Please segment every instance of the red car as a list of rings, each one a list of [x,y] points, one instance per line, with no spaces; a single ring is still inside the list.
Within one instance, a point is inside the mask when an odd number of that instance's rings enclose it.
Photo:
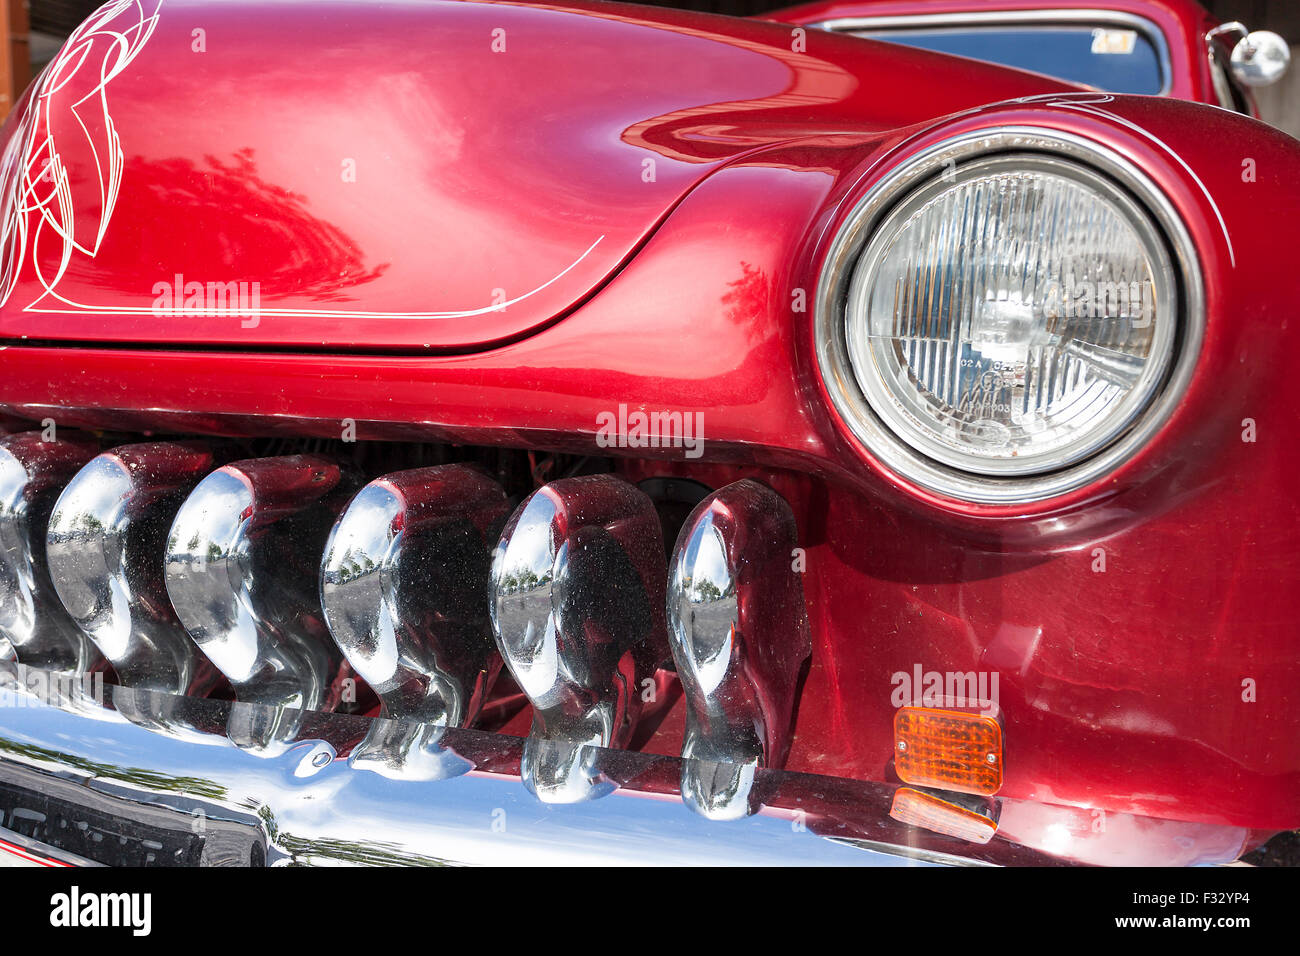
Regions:
[[[4,123],[0,194],[0,658],[0,843],[30,861],[147,864],[350,862],[1215,863],[1233,861],[1300,823],[1300,519],[1296,297],[1300,143],[1255,118],[1249,90],[1287,68],[1281,39],[1216,22],[1191,0],[1104,0],[1079,9],[1022,0],[819,3],[752,20],[604,2],[207,3],[196,0],[114,0],[79,27]]]

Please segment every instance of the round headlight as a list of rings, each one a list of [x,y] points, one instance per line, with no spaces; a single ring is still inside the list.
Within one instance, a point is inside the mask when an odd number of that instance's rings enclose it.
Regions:
[[[869,447],[893,467],[930,488],[980,502],[1039,498],[1079,486],[1118,460],[1104,453],[1132,434],[1167,387],[1180,353],[1180,282],[1168,249],[1166,219],[1173,214],[1155,188],[1119,158],[1106,156],[1107,174],[1098,169],[1098,157],[1061,134],[1047,134],[1054,151],[995,151],[992,136],[942,146],[874,188],[841,237],[833,275],[823,275],[821,349],[833,397]],[[1136,194],[1135,182],[1163,210],[1160,223]]]

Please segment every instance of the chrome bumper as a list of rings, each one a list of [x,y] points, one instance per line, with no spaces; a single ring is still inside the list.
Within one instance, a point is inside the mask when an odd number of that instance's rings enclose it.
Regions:
[[[361,864],[628,865],[767,864],[892,866],[926,864],[1060,864],[1058,859],[997,839],[984,847],[911,828],[889,818],[893,786],[758,769],[753,791],[762,798],[760,813],[737,821],[713,821],[689,810],[679,798],[680,758],[586,747],[581,759],[597,785],[594,799],[570,805],[543,804],[520,783],[523,738],[423,724],[196,698],[107,686],[101,704],[84,686],[44,686],[41,672],[0,663],[0,825],[54,849],[96,862],[159,865]]]

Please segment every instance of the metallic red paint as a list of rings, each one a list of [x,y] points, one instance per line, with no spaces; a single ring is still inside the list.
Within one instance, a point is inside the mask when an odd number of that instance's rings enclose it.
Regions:
[[[1005,797],[1263,831],[1300,826],[1300,452],[1290,439],[1300,396],[1300,326],[1289,315],[1300,285],[1289,251],[1296,245],[1300,143],[1249,118],[1176,100],[1065,93],[1028,87],[1022,75],[861,41],[825,39],[857,85],[836,102],[772,107],[733,103],[734,89],[696,90],[703,118],[650,124],[627,155],[693,165],[696,175],[637,222],[636,252],[614,275],[588,277],[589,295],[565,318],[523,338],[518,333],[551,317],[540,312],[477,340],[514,335],[479,353],[418,356],[255,352],[269,341],[353,342],[368,349],[415,341],[379,323],[318,335],[266,324],[249,339],[194,325],[132,327],[182,344],[221,340],[238,346],[209,351],[23,343],[20,338],[124,341],[125,327],[40,323],[11,303],[0,320],[10,341],[0,351],[0,412],[59,424],[211,433],[338,435],[342,419],[355,419],[359,438],[408,439],[638,455],[621,466],[633,478],[687,473],[715,488],[743,476],[761,477],[792,503],[808,553],[806,587],[815,650],[797,716],[789,769],[882,779],[890,773],[893,674],[929,670],[997,670],[1006,730]],[[1201,258],[1207,312],[1206,341],[1183,403],[1154,441],[1109,478],[1057,499],[1026,506],[973,506],[935,496],[886,471],[831,412],[813,355],[812,300],[823,255],[857,198],[897,162],[942,137],[1005,125],[1043,125],[1108,145],[1136,162],[1166,193],[1186,223]],[[730,46],[752,52],[756,38],[778,50],[776,27],[594,4],[591,17],[526,7],[528,23],[554,16],[594,37],[624,19],[666,36],[654,48],[707,39],[701,51]],[[669,451],[601,449],[596,443],[597,415],[624,404],[704,413],[705,456],[700,463],[671,460]],[[573,167],[599,181],[633,125],[661,115],[610,107],[610,124],[575,119],[553,132]],[[520,164],[518,144],[494,160],[515,213],[539,197],[504,174]],[[572,209],[618,219],[599,190],[564,194]],[[520,215],[515,247],[543,249],[553,232]],[[649,749],[671,750],[682,729],[676,708]],[[257,92],[242,112],[275,113],[279,93]],[[462,246],[492,242],[471,216],[457,237]],[[625,76],[609,60],[599,67],[609,101]],[[310,142],[281,147],[306,168],[319,154]],[[476,4],[434,5],[437,17],[458,18]],[[186,234],[174,222],[158,228],[182,245]],[[1243,419],[1254,419],[1257,440],[1242,442]],[[310,193],[326,217],[329,190]],[[1243,680],[1254,681],[1254,703],[1243,703]],[[1094,571],[1097,547],[1105,550],[1105,572]],[[494,3],[494,16],[526,8]]]
[[[20,270],[0,319],[0,338],[406,350],[471,349],[518,337],[566,313],[616,273],[681,198],[723,164],[776,143],[852,129],[890,129],[989,101],[1067,87],[989,68],[973,79],[948,59],[826,35],[807,54],[792,51],[789,30],[771,24],[611,4],[565,6],[485,3],[335,3],[304,15],[299,4],[140,0],[71,41],[33,88],[39,108],[19,104],[14,163],[33,180],[26,222],[6,231],[8,264]],[[118,193],[107,158],[119,141],[123,156]],[[546,102],[519,94],[546,78]],[[908,83],[909,97],[881,96],[894,83]],[[141,20],[155,25],[148,35],[127,32]],[[134,35],[128,60],[118,44]],[[206,31],[200,53],[192,31]]]

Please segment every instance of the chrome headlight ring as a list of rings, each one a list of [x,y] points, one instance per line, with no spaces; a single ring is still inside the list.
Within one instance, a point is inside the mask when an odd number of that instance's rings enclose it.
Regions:
[[[1111,149],[1077,135],[1037,127],[1004,127],[962,134],[930,146],[890,171],[861,198],[833,242],[819,278],[816,312],[816,348],[820,371],[836,411],[850,430],[884,466],[906,481],[959,501],[978,504],[1023,504],[1057,497],[1101,479],[1135,455],[1170,417],[1190,381],[1204,334],[1204,294],[1198,257],[1185,225],[1164,192],[1129,161]],[[1056,465],[1047,460],[1023,474],[1009,474],[1015,468],[1000,468],[931,446],[880,414],[882,398],[870,379],[865,389],[852,357],[848,334],[850,287],[861,272],[859,262],[893,214],[934,183],[954,181],[968,164],[1000,161],[1005,166],[1018,153],[1028,164],[1044,168],[1057,166],[1064,175],[1081,175],[1094,188],[1139,211],[1154,225],[1161,269],[1169,269],[1168,283],[1174,297],[1168,340],[1155,344],[1169,356],[1161,374],[1147,377],[1123,421],[1100,441]]]

